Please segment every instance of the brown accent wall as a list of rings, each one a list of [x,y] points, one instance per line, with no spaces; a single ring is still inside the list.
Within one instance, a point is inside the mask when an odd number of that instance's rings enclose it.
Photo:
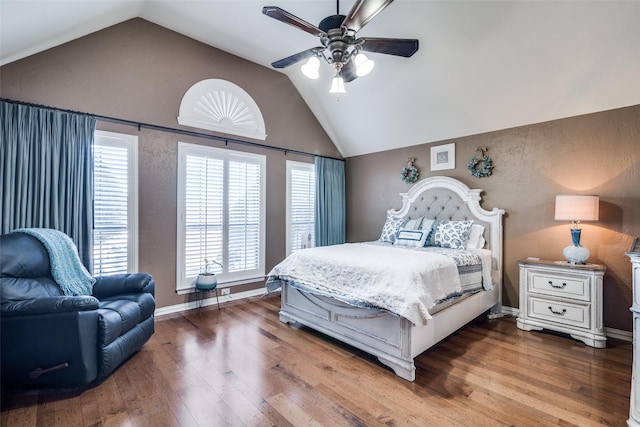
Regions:
[[[456,144],[456,169],[438,173],[460,179],[471,187],[485,189],[484,208],[505,208],[505,248],[504,305],[518,307],[518,273],[516,261],[528,255],[560,260],[562,248],[570,242],[569,224],[553,221],[554,195],[564,193],[589,193],[601,196],[601,221],[583,225],[582,243],[592,251],[591,261],[605,263],[608,269],[605,278],[605,326],[631,331],[631,266],[625,254],[634,236],[640,236],[640,105],[606,112],[450,140]],[[181,98],[189,87],[202,79],[221,78],[238,84],[254,98],[264,115],[268,136],[265,144],[335,157],[341,156],[286,76],[193,40],[141,19],[133,19],[0,68],[0,97],[178,128],[176,118]],[[175,294],[176,224],[176,157],[178,141],[224,146],[215,141],[100,122],[97,128],[135,134],[139,136],[140,222],[140,270],[152,273],[157,282],[158,307],[182,303],[190,297]],[[400,172],[408,157],[414,157],[423,177],[434,175],[429,169],[431,143],[346,159],[348,241],[378,239],[387,209],[400,207],[399,193],[410,187],[401,181]],[[230,144],[229,148],[267,155],[267,240],[266,263],[268,269],[285,256],[285,160],[311,161],[312,158]],[[470,176],[465,167],[477,146],[487,146],[496,167],[493,176],[481,179]],[[261,287],[260,282],[241,289]]]
[[[600,221],[582,224],[582,244],[591,250],[590,262],[604,263],[607,268],[604,284],[604,325],[608,327],[632,331],[632,318],[629,309],[632,303],[631,263],[624,253],[629,249],[634,236],[640,236],[640,105],[511,129],[349,158],[346,162],[347,204],[347,239],[352,242],[378,239],[388,209],[401,207],[400,192],[406,192],[411,186],[401,181],[400,171],[410,157],[415,157],[422,178],[435,175],[444,175],[460,179],[470,187],[484,189],[483,208],[490,209],[497,207],[505,209],[504,228],[504,272],[503,305],[519,307],[519,282],[517,260],[530,256],[556,260],[564,259],[561,250],[570,243],[570,223],[554,221],[555,195],[560,194],[596,194],[600,196]],[[430,147],[452,142],[456,145],[456,169],[430,173]],[[486,146],[495,166],[493,176],[477,179],[470,175],[466,166],[478,146]]]
[[[341,157],[339,152],[286,76],[196,41],[142,19],[133,19],[30,57],[6,65],[1,68],[0,95],[4,98],[170,127],[195,130],[178,125],[176,118],[183,95],[195,82],[216,77],[233,82],[249,93],[259,106],[266,124],[267,139],[258,143],[333,157]],[[177,185],[177,143],[181,141],[223,147],[225,143],[147,129],[100,122],[97,128],[138,135],[139,149],[139,270],[151,273],[157,282],[156,297],[158,307],[180,304],[193,297],[175,294],[176,263]],[[312,161],[312,157],[288,154],[272,150],[229,144],[230,149],[259,153],[267,156],[267,192],[266,263],[267,271],[285,257],[285,160]],[[259,283],[233,288],[232,292],[260,287],[264,284]]]

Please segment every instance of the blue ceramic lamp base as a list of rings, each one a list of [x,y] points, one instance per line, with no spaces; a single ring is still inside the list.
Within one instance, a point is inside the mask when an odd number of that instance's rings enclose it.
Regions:
[[[572,244],[563,249],[563,254],[567,260],[571,264],[584,264],[590,255],[590,251],[585,247],[580,245],[580,241],[581,229],[573,228],[571,230],[572,240]]]

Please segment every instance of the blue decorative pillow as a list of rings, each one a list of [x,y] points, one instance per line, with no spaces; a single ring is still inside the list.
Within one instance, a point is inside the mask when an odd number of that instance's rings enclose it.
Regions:
[[[429,231],[411,229],[401,228],[398,232],[394,243],[394,247],[396,245],[414,247],[420,247],[424,246],[424,244],[429,234]]]
[[[472,224],[473,226],[473,221],[468,220],[464,221],[443,221],[439,222],[435,231],[434,236],[435,245],[445,248],[458,249],[465,248],[465,242],[467,241]]]
[[[421,229],[412,229],[407,227],[411,223],[406,223],[398,231],[394,245],[400,245],[414,247],[423,247],[429,237],[432,233],[432,225],[434,221],[422,218],[420,218],[421,224]]]
[[[427,221],[431,221],[430,228],[430,234],[428,237],[426,243],[425,241],[425,246],[438,246],[435,241],[435,232],[438,226],[441,221],[433,220],[424,220]]]
[[[405,222],[405,218],[400,218],[387,214],[386,222],[385,223],[379,240],[382,242],[394,243],[397,233],[402,224]]]

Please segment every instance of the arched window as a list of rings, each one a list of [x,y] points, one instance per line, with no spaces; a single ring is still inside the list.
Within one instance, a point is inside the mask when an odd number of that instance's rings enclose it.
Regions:
[[[178,120],[178,124],[256,139],[266,140],[266,133],[264,120],[259,108],[251,96],[240,87],[228,81],[219,79],[207,79],[194,84],[185,94],[181,102]]]

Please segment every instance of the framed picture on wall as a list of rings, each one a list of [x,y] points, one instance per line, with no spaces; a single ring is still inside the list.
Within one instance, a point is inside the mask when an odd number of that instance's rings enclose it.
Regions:
[[[453,143],[431,147],[431,171],[454,169],[455,167],[455,144]]]

